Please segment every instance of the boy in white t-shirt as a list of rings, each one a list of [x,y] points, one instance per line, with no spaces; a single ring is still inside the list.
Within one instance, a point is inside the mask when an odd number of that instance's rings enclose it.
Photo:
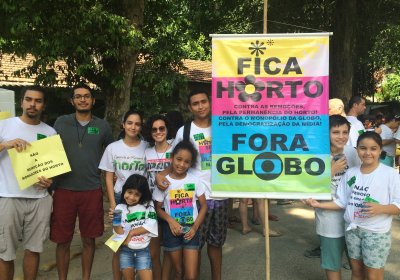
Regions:
[[[345,248],[344,227],[344,217],[343,219],[344,210],[340,211],[320,209],[315,209],[316,223],[316,231],[320,239],[321,257],[321,267],[325,270],[327,279],[340,279],[341,275],[340,271],[341,267],[342,256]],[[330,135],[330,149],[332,162],[331,163],[331,187],[332,199],[336,196],[337,187],[341,179],[349,168],[360,164],[355,148],[345,145],[349,137],[350,124],[345,117],[338,115],[333,115],[329,117]]]

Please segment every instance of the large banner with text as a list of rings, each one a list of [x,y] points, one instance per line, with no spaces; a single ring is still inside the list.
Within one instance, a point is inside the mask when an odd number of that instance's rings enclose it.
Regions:
[[[329,34],[319,33],[317,34],[275,34],[253,35],[212,35],[212,196],[219,197],[288,198],[296,199],[312,197],[319,199],[330,199],[330,157],[328,103],[329,95]]]

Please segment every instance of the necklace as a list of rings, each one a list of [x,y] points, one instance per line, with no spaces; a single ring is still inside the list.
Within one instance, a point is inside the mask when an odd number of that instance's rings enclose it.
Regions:
[[[84,130],[82,136],[80,136],[79,130],[80,130],[78,126],[78,122],[75,116],[75,123],[77,134],[78,143],[78,147],[81,148],[83,147],[83,144],[82,143],[87,131],[86,126],[89,126],[91,121],[89,121],[87,125],[83,126],[84,128]]]
[[[154,147],[157,157],[159,161],[164,158],[164,157],[170,146],[170,145],[168,142],[167,145],[162,155],[161,156],[160,158],[159,155],[159,154],[157,150],[156,146]]]

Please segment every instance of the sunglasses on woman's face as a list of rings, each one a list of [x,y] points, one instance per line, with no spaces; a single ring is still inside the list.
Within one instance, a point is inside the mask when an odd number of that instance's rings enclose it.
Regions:
[[[152,129],[152,133],[157,133],[159,131],[161,133],[165,132],[166,131],[166,127],[165,126],[161,126],[159,127],[153,127]]]

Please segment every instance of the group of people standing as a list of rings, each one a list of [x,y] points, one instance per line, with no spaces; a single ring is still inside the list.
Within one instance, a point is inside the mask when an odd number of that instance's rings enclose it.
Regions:
[[[330,104],[329,128],[330,133],[331,171],[331,187],[332,201],[322,202],[311,198],[303,201],[308,205],[315,208],[316,230],[320,240],[319,253],[321,260],[321,267],[325,270],[327,280],[341,280],[342,254],[346,252],[352,271],[352,280],[365,279],[384,279],[384,267],[390,252],[391,242],[391,237],[390,233],[392,216],[400,214],[400,177],[395,170],[393,160],[388,160],[386,156],[393,156],[385,154],[385,146],[394,144],[400,141],[398,128],[400,119],[396,119],[395,115],[387,113],[390,133],[384,132],[385,128],[367,131],[357,117],[363,115],[366,107],[364,98],[354,95],[349,102],[347,117],[344,113],[343,103],[339,100],[333,100]]]
[[[22,116],[0,121],[0,209],[6,218],[0,220],[0,274],[3,279],[13,279],[17,245],[21,240],[24,251],[23,271],[25,279],[36,279],[40,256],[46,238],[56,243],[56,260],[59,279],[67,279],[70,256],[70,249],[75,230],[75,223],[78,218],[82,247],[82,279],[90,279],[95,250],[95,239],[104,233],[104,217],[101,169],[105,175],[106,189],[110,204],[109,213],[111,218],[117,210],[122,212],[120,223],[112,225],[114,232],[126,238],[119,250],[113,255],[112,266],[114,279],[134,279],[135,272],[139,273],[141,279],[168,279],[173,272],[175,279],[194,279],[198,278],[200,250],[206,243],[213,279],[221,279],[222,247],[226,238],[228,219],[228,199],[211,199],[211,109],[209,95],[204,92],[192,92],[188,97],[188,108],[192,114],[193,120],[182,127],[173,136],[169,120],[161,115],[153,115],[144,124],[140,112],[130,110],[123,117],[121,138],[114,142],[110,127],[107,122],[93,115],[92,110],[95,100],[91,88],[84,84],[73,87],[70,101],[75,110],[72,114],[61,116],[56,120],[53,128],[39,121],[46,106],[46,94],[40,86],[31,86],[23,89],[21,102]],[[19,152],[29,148],[30,142],[59,133],[62,140],[72,171],[51,179],[40,177],[38,183],[24,190],[20,190],[12,169],[10,159],[6,150],[14,148]],[[164,247],[164,259],[162,265],[160,258],[160,244]]]
[[[95,250],[95,239],[104,233],[104,215],[101,170],[105,175],[106,190],[110,205],[108,211],[111,218],[121,212],[121,219],[113,224],[113,231],[125,240],[112,259],[113,279],[134,279],[136,273],[143,279],[168,279],[172,273],[175,279],[198,279],[201,248],[206,244],[213,280],[221,279],[222,249],[227,235],[229,199],[211,198],[211,109],[209,95],[204,92],[189,93],[187,104],[193,118],[172,135],[169,120],[161,115],[153,115],[144,123],[140,112],[129,110],[123,117],[121,138],[114,142],[111,130],[107,122],[93,115],[92,110],[95,100],[91,88],[84,84],[73,87],[70,101],[76,112],[58,118],[52,128],[39,120],[46,106],[46,94],[40,86],[29,86],[22,91],[22,116],[0,121],[0,214],[0,279],[13,279],[17,245],[21,242],[24,250],[23,268],[25,279],[35,279],[44,242],[49,237],[56,245],[56,260],[59,279],[67,279],[71,245],[78,217],[82,248],[82,279],[90,279]],[[390,250],[390,231],[392,215],[400,214],[400,180],[394,169],[382,164],[382,149],[400,139],[399,132],[387,140],[384,131],[366,131],[357,124],[357,117],[365,111],[365,98],[353,97],[347,119],[338,112],[330,115],[330,134],[332,190],[333,202],[319,202],[311,198],[304,202],[315,208],[317,229],[321,244],[321,262],[328,279],[340,279],[341,256],[347,244],[352,270],[352,279],[383,279],[383,268]],[[29,148],[30,142],[57,134],[61,137],[72,171],[53,178],[38,177],[38,183],[24,190],[19,188],[6,150],[14,148],[19,152]],[[165,250],[161,261],[161,243]],[[395,117],[387,120],[397,122]],[[244,227],[243,233],[250,231]]]

